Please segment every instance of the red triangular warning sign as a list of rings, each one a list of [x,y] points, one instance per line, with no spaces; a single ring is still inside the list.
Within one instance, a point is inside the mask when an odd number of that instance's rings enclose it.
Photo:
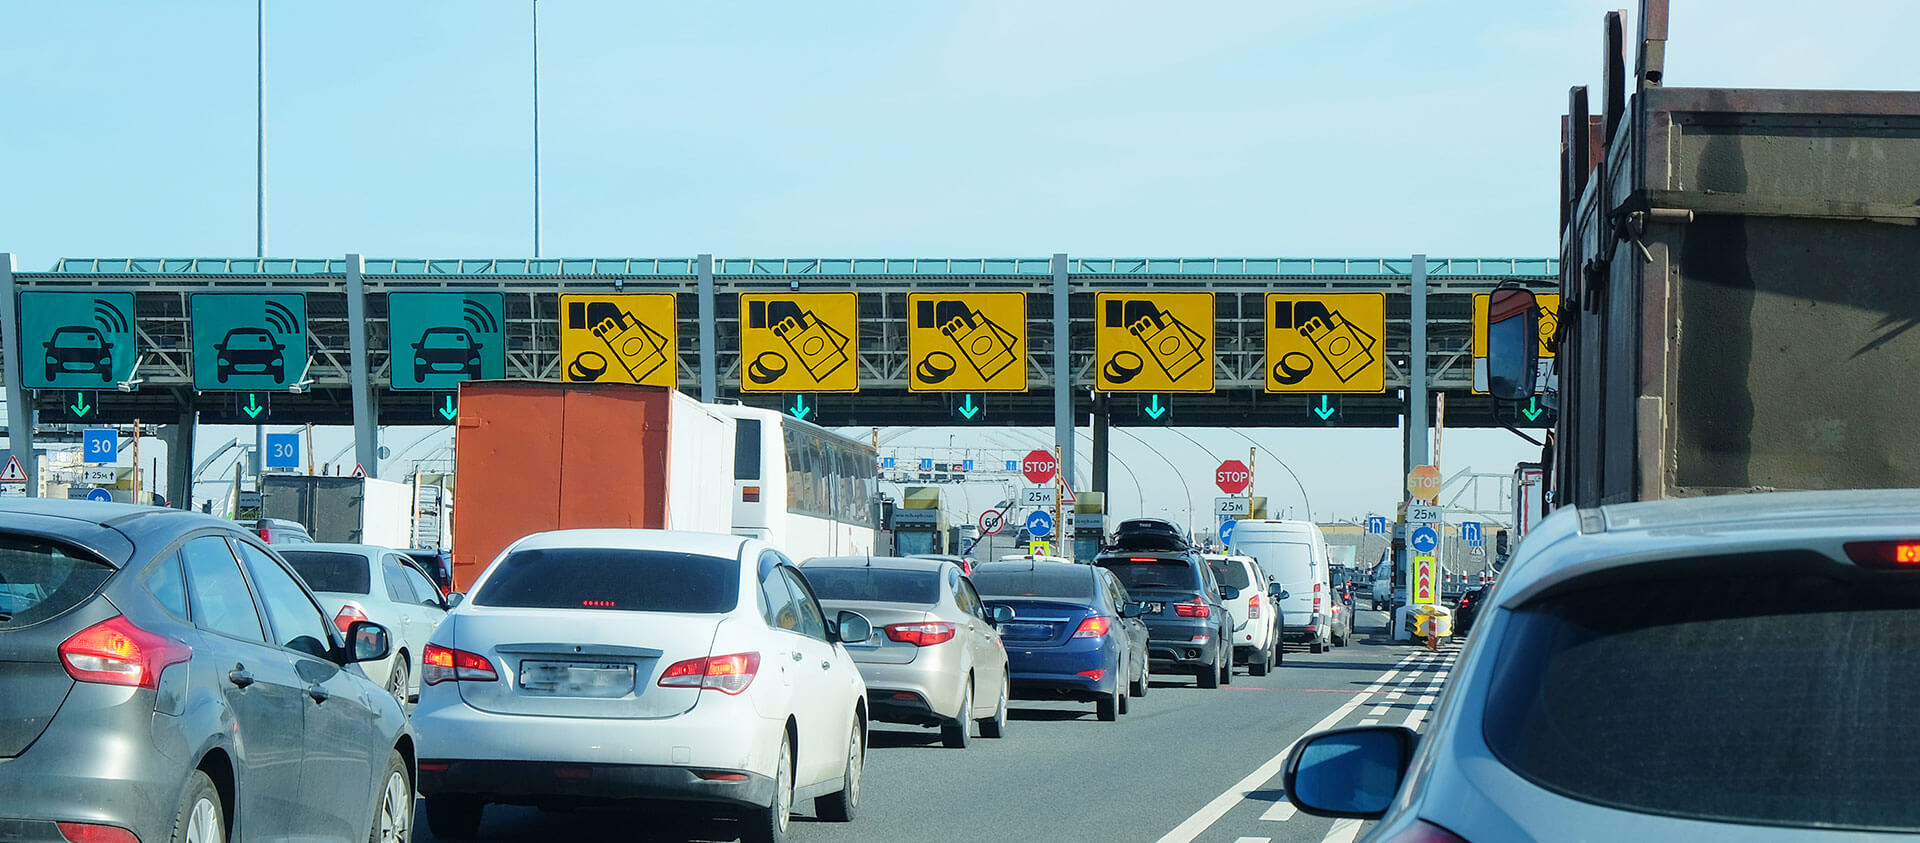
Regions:
[[[355,478],[364,478],[367,476],[363,466],[357,463],[356,466],[351,476]]]
[[[25,483],[28,479],[21,464],[16,456],[10,456],[4,471],[0,471],[0,483]]]
[[[1062,486],[1060,502],[1063,506],[1071,506],[1077,503],[1077,499],[1073,491],[1070,486]]]

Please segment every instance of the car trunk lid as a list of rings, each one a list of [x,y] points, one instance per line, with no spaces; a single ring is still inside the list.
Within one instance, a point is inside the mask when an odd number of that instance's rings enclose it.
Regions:
[[[1015,617],[999,625],[1001,640],[1008,645],[1026,647],[1062,645],[1068,641],[1084,619],[1094,614],[1094,610],[1083,604],[1059,601],[1013,598],[990,598],[985,601],[992,605],[1005,605],[1014,611]]]
[[[450,647],[487,658],[499,678],[494,681],[460,681],[459,691],[466,704],[483,711],[519,715],[645,719],[671,717],[693,709],[702,689],[662,686],[657,683],[665,671],[678,662],[708,657],[725,615],[615,611],[528,609],[480,609],[451,614],[445,623],[453,625]]]
[[[929,610],[916,606],[869,601],[837,600],[822,600],[821,604],[828,618],[833,618],[841,611],[857,612],[869,620],[874,634],[865,642],[843,645],[856,663],[901,665],[912,663],[923,648],[907,642],[895,641],[885,632],[885,627],[893,625],[942,621],[939,617]]]

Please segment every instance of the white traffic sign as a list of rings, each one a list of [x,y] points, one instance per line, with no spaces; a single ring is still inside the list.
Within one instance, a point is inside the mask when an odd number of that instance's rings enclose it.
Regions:
[[[981,513],[978,522],[979,530],[986,535],[998,535],[1004,528],[1006,522],[1003,511],[996,509],[988,509]]]
[[[1225,517],[1238,517],[1242,518],[1250,516],[1250,498],[1237,496],[1216,497],[1215,506],[1215,515]]]
[[[1034,486],[1021,489],[1016,508],[1025,509],[1034,509],[1041,508],[1050,509],[1055,506],[1057,497],[1055,487],[1049,486]]]
[[[1417,524],[1439,524],[1442,519],[1442,512],[1440,507],[1427,504],[1412,504],[1406,508],[1406,519],[1408,523]]]
[[[16,455],[10,455],[4,470],[0,470],[0,483],[10,484],[15,483],[25,483],[28,479],[21,464]]]
[[[118,473],[116,469],[111,467],[103,468],[86,468],[81,473],[81,482],[89,485],[114,484],[118,479]]]

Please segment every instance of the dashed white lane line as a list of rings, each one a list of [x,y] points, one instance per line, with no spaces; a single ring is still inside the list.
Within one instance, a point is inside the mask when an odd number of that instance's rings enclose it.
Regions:
[[[1368,718],[1360,721],[1358,725],[1363,726],[1367,726],[1376,725],[1380,722],[1378,718]]]
[[[1297,809],[1291,801],[1283,798],[1283,799],[1271,805],[1259,818],[1263,821],[1271,821],[1284,822],[1293,818],[1297,814]]]
[[[1235,843],[1271,843],[1271,838],[1265,837],[1241,837],[1236,839]]]
[[[1247,795],[1268,781],[1279,772],[1299,738],[1297,738],[1247,776],[1196,812],[1161,838],[1158,843],[1190,843],[1238,804],[1246,799]],[[1338,723],[1356,709],[1368,698],[1379,691],[1394,670],[1390,670],[1365,689],[1304,732],[1301,737],[1318,732]],[[1405,666],[1411,661],[1411,656],[1396,666],[1396,670]]]
[[[1323,839],[1323,843],[1353,843],[1362,827],[1362,821],[1357,819],[1340,819],[1335,821],[1328,833]]]

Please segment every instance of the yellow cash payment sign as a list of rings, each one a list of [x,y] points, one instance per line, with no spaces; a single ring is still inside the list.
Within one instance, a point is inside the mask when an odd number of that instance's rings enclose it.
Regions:
[[[747,393],[858,392],[858,294],[852,291],[820,293],[741,293],[740,302],[741,391]]]
[[[1269,293],[1266,297],[1266,392],[1338,393],[1343,392],[1378,393],[1385,391],[1384,339],[1385,293],[1313,293]]]
[[[1473,296],[1472,332],[1473,382],[1471,391],[1476,394],[1486,394],[1490,294],[1482,293]],[[1539,336],[1538,357],[1543,361],[1555,356],[1548,346],[1557,328],[1557,319],[1561,296],[1554,293],[1535,293],[1539,315],[1538,324]]]
[[[615,382],[677,387],[678,362],[677,339],[677,301],[675,293],[651,294],[561,294],[560,299],[560,369],[562,379],[569,382]]]
[[[1213,392],[1215,379],[1215,304],[1212,292],[1137,292],[1096,292],[1095,333],[1097,390],[1104,392]]]
[[[913,392],[1022,392],[1028,390],[1028,342],[1026,294],[1022,292],[968,292],[960,293],[910,293],[908,297],[909,390]]]

